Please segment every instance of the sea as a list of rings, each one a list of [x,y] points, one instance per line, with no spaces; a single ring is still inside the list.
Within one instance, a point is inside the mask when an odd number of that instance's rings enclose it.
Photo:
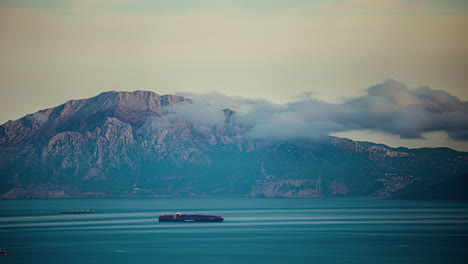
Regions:
[[[407,201],[360,198],[244,198],[234,197],[156,198],[99,198],[0,200],[0,248],[8,251],[8,256],[0,256],[0,263],[81,263],[131,263],[135,264],[146,263],[194,264],[199,263],[318,263],[468,263],[468,203],[458,202]],[[226,219],[221,223],[158,223],[159,214],[171,214],[175,212],[218,215]],[[95,214],[65,215],[58,212],[73,209],[92,209]]]

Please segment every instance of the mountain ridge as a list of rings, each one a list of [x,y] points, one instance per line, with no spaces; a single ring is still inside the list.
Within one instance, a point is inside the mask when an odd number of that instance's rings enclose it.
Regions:
[[[226,107],[223,111],[225,122],[208,125],[187,120],[175,113],[174,106],[193,102],[188,98],[172,95],[160,95],[148,91],[120,92],[104,92],[92,98],[68,101],[56,107],[45,109],[16,120],[7,122],[0,126],[0,197],[5,198],[36,198],[98,196],[184,196],[227,195],[258,197],[297,197],[352,196],[361,195],[393,198],[394,194],[412,184],[415,180],[435,184],[454,178],[468,171],[468,153],[447,149],[419,149],[391,148],[385,145],[328,136],[284,140],[264,138],[253,138],[249,136],[250,127],[239,122],[234,111]]]

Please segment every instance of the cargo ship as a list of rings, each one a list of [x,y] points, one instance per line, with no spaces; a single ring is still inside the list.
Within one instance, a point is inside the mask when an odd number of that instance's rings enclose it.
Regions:
[[[185,214],[178,212],[177,212],[173,215],[164,215],[164,214],[159,216],[159,222],[221,222],[225,219],[224,218],[220,216],[207,215],[195,214]]]
[[[60,211],[61,214],[89,214],[94,213],[94,211],[90,209],[74,209],[76,210],[72,210]]]
[[[8,252],[5,250],[0,249],[0,256],[4,256],[8,255]]]

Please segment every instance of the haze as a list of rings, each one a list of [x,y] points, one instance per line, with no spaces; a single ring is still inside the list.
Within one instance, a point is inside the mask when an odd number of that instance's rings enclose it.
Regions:
[[[467,110],[468,52],[468,4],[464,1],[405,1],[401,0],[297,1],[268,0],[246,1],[223,0],[131,1],[122,0],[102,1],[51,1],[0,1],[0,123],[61,104],[68,100],[92,97],[101,92],[112,90],[126,91],[147,90],[163,94],[186,94],[196,98],[214,94],[236,104],[227,106],[245,111],[243,102],[253,102],[254,113],[266,113],[266,119],[244,113],[245,121],[260,120],[254,132],[259,136],[270,135],[279,128],[284,128],[278,138],[298,134],[323,133],[398,146],[417,147],[448,147],[467,151],[468,125]],[[283,123],[288,120],[289,127]]]

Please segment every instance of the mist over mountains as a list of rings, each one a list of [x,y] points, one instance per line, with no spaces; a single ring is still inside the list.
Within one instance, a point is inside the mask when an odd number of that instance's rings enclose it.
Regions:
[[[175,112],[186,120],[195,123],[218,124],[224,122],[221,109],[228,108],[236,111],[239,122],[251,127],[250,136],[256,138],[273,138],[280,139],[311,138],[332,133],[352,130],[369,129],[395,135],[409,139],[423,138],[423,133],[438,131],[444,131],[451,139],[468,141],[468,102],[462,101],[457,97],[442,90],[435,90],[426,86],[412,90],[392,78],[384,82],[374,85],[367,89],[365,95],[347,99],[340,103],[328,103],[313,98],[313,94],[309,93],[302,94],[299,99],[283,105],[274,104],[268,101],[231,97],[220,94],[187,94],[188,98],[194,99],[191,103],[172,105]]]
[[[451,182],[467,182],[454,180],[468,172],[468,153],[445,148],[423,149],[392,148],[383,145],[328,136],[329,133],[354,129],[370,129],[384,131],[408,138],[417,138],[426,132],[444,130],[451,138],[466,140],[468,125],[468,104],[445,92],[424,87],[414,91],[395,81],[390,80],[367,89],[367,95],[349,100],[341,104],[331,104],[315,100],[306,95],[300,100],[284,105],[278,105],[262,100],[229,97],[218,94],[175,96],[142,91],[128,92],[107,92],[88,99],[69,101],[62,105],[34,113],[0,126],[0,195],[4,198],[40,198],[96,196],[178,196],[229,195],[259,197],[274,197],[373,196],[389,198],[409,197],[418,199],[418,193],[427,193],[435,187],[440,193],[452,188]]]

